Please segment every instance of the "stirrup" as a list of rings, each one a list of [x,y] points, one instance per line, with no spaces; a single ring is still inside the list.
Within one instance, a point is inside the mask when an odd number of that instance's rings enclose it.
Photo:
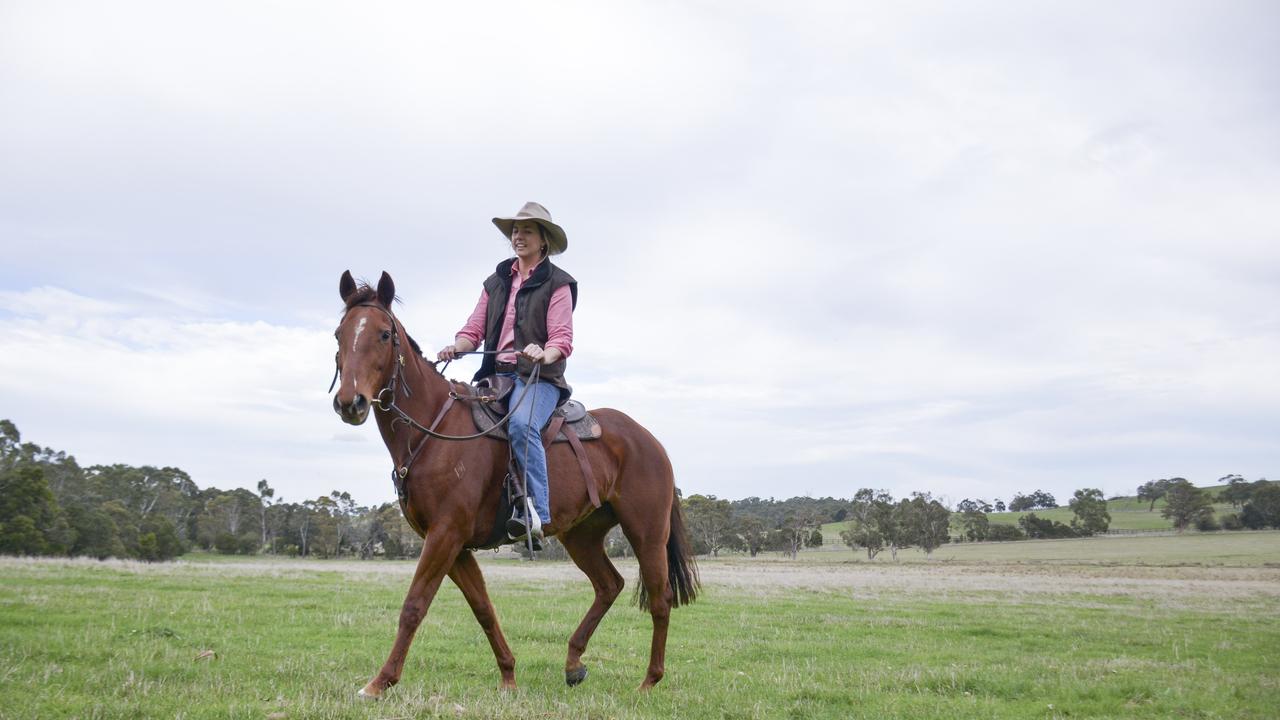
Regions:
[[[518,504],[514,509],[512,515],[506,523],[506,528],[509,538],[514,541],[520,540],[531,534],[536,541],[543,537],[542,527],[539,515],[534,508],[531,498],[524,497],[524,513]]]

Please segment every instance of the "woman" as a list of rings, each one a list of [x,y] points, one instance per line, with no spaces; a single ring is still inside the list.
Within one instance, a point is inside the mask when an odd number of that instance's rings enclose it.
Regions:
[[[486,350],[497,350],[496,354],[486,354],[473,382],[495,374],[509,374],[516,380],[511,402],[521,397],[535,364],[541,364],[538,382],[530,387],[522,405],[510,418],[508,428],[512,451],[524,477],[528,496],[525,508],[517,508],[517,516],[508,522],[508,532],[515,541],[528,534],[542,538],[542,525],[550,523],[546,460],[540,433],[557,406],[569,398],[572,390],[563,377],[567,358],[572,353],[572,312],[576,305],[577,281],[547,259],[568,249],[565,230],[552,222],[550,213],[540,204],[528,201],[514,217],[498,217],[491,220],[510,241],[515,257],[499,263],[494,273],[486,279],[479,301],[463,328],[457,333],[454,343],[439,350],[438,360],[453,360],[458,353],[473,351],[483,341]]]

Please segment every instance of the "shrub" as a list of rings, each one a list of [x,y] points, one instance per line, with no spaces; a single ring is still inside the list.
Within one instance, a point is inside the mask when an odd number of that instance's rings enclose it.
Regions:
[[[170,560],[177,556],[185,553],[186,549],[173,524],[165,517],[147,519],[140,525],[141,534],[139,538],[140,558],[151,561],[161,561]],[[145,541],[147,547],[143,547],[144,537],[149,535],[153,539]]]
[[[1227,513],[1222,516],[1221,523],[1224,530],[1235,531],[1244,530],[1244,525],[1239,515],[1235,513]]]
[[[1273,483],[1267,483],[1255,489],[1250,499],[1244,506],[1242,514],[1242,521],[1252,529],[1260,529],[1267,526],[1280,528],[1280,485]]]
[[[38,555],[46,553],[47,547],[43,536],[32,519],[24,515],[18,515],[9,519],[7,523],[0,522],[0,552],[18,555]]]
[[[238,554],[247,555],[255,554],[258,551],[260,544],[258,536],[252,533],[246,533],[237,539],[236,550]]]
[[[1025,540],[1026,536],[1018,527],[1007,524],[990,524],[987,531],[986,540],[991,541],[1014,541]]]
[[[1239,516],[1242,523],[1247,529],[1256,530],[1264,529],[1267,525],[1267,521],[1264,515],[1260,512],[1256,506],[1251,503],[1246,503],[1243,508]]]
[[[154,532],[146,532],[139,535],[138,542],[138,558],[148,562],[153,562],[159,559],[159,554],[157,537]]]
[[[1038,539],[1072,538],[1078,536],[1077,532],[1071,527],[1060,522],[1045,518],[1040,518],[1032,512],[1019,519],[1019,524],[1029,538]]]
[[[228,555],[235,554],[239,546],[238,540],[235,536],[228,532],[222,532],[215,537],[214,546],[215,550],[219,553]]]
[[[1212,532],[1221,530],[1222,526],[1218,522],[1212,515],[1199,517],[1196,522],[1196,529],[1201,532]]]
[[[569,556],[563,545],[555,538],[545,538],[541,541],[542,549],[539,555],[539,559],[560,560],[568,560]],[[528,548],[524,541],[514,543],[512,549],[524,558],[529,559],[529,553]]]

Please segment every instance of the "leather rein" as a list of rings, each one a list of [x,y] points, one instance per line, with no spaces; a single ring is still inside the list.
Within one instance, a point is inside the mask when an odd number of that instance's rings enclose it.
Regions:
[[[406,461],[393,470],[393,478],[399,491],[402,486],[402,482],[407,476],[410,468],[431,437],[449,441],[465,441],[487,436],[506,424],[523,402],[531,387],[538,382],[541,365],[535,363],[529,379],[516,402],[505,416],[487,430],[468,435],[457,436],[440,433],[435,431],[456,400],[462,399],[456,390],[450,390],[447,398],[429,427],[421,424],[396,404],[397,387],[402,388],[405,397],[411,397],[412,393],[404,374],[405,358],[401,348],[398,322],[390,311],[378,304],[363,303],[347,308],[364,307],[377,309],[386,315],[391,325],[393,349],[395,356],[393,360],[394,369],[388,382],[369,403],[384,412],[393,412],[398,416],[392,419],[392,431],[400,421],[425,434],[417,446],[412,448]],[[335,356],[335,373],[329,392],[335,387],[340,374],[340,369]],[[460,354],[497,354],[496,350],[484,351],[474,351]],[[440,361],[430,362],[435,367]]]

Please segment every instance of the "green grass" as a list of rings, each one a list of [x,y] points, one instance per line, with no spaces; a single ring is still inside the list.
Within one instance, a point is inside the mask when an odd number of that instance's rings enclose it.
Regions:
[[[1268,566],[1280,567],[1280,532],[1232,532],[1228,533],[1188,533],[1170,536],[1101,536],[1090,538],[989,543],[970,543],[946,545],[933,552],[934,560],[945,562],[1053,563],[1062,564],[1121,564],[1125,565],[1231,567]]]
[[[1223,568],[1027,565],[988,555],[950,562],[871,564],[824,552],[822,562],[781,562],[774,558],[703,561],[705,596],[672,614],[666,680],[650,693],[636,692],[648,656],[649,618],[620,601],[601,625],[585,658],[592,674],[580,688],[564,688],[562,674],[566,640],[590,602],[589,586],[569,567],[552,563],[520,564],[483,558],[490,588],[518,662],[519,692],[499,693],[492,654],[460,594],[446,581],[413,646],[402,682],[381,703],[358,702],[353,695],[385,658],[411,567],[409,563],[191,562],[163,565],[0,559],[0,717],[329,718],[829,718],[1273,717],[1279,694],[1280,570],[1258,566],[1275,560],[1280,533],[1253,533],[1253,546],[1208,549],[1171,537],[1071,541],[1133,549],[1132,540],[1175,542],[1159,554],[1172,566],[1212,558]],[[1225,534],[1195,536],[1196,542],[1233,540]],[[1070,547],[1046,542],[1000,547]],[[621,571],[634,585],[635,567]],[[207,649],[217,658],[196,659]]]

